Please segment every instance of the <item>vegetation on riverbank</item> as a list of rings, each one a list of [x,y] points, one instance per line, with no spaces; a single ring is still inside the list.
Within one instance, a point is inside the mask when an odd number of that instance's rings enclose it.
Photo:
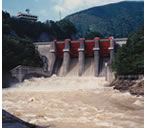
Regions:
[[[138,31],[130,35],[128,39],[127,43],[118,49],[116,55],[115,54],[115,59],[112,66],[114,71],[115,71],[117,75],[131,75],[140,74],[144,74],[144,27],[141,27]]]
[[[3,60],[2,62],[3,66],[3,70],[8,71],[13,68],[19,65],[33,66],[38,67],[42,66],[42,62],[39,54],[38,51],[35,50],[35,46],[29,41],[24,39],[18,38],[14,38],[13,36],[7,35],[3,35],[3,40],[2,38],[3,46],[2,44],[3,53],[2,51],[3,55]]]

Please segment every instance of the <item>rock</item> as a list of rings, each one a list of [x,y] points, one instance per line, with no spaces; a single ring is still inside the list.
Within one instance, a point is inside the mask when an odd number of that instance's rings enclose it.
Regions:
[[[139,82],[134,85],[135,86],[130,87],[130,88],[129,90],[131,94],[139,96],[140,95],[144,95],[144,80],[143,80]]]
[[[114,86],[113,89],[116,89],[122,91],[128,91],[133,95],[138,95],[136,96],[142,95],[143,97],[144,93],[144,79],[138,80],[137,81],[133,80],[120,80],[116,79],[116,80],[112,82],[109,86]]]
[[[30,97],[32,98],[28,98],[30,99],[27,101],[32,102],[36,99],[34,97]]]
[[[136,83],[130,80],[119,80],[115,85],[114,89],[117,89],[121,91],[128,90],[129,88],[130,87],[134,84]]]

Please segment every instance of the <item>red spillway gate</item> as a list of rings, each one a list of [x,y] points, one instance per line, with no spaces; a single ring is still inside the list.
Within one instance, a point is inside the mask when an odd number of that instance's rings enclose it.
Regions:
[[[110,40],[114,38],[112,37],[108,37],[110,38],[96,38],[93,40],[86,40],[83,38],[82,38],[84,41],[85,51],[84,49],[85,56],[89,57],[94,56],[94,50],[93,50],[95,46],[95,39],[99,40],[99,45],[100,51],[99,49],[100,56],[110,56]],[[65,49],[65,42],[68,41],[70,41],[70,49],[69,54],[70,52],[71,57],[78,57],[79,53],[78,55],[78,50],[80,47],[80,40],[76,41],[71,41],[70,39],[66,39],[65,41],[60,41],[54,40],[53,43],[55,43],[56,47],[55,53],[58,58],[63,58],[63,52],[64,54],[63,50]]]

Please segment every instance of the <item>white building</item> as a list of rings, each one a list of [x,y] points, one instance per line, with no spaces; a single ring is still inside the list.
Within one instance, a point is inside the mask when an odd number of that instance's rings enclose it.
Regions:
[[[19,12],[17,15],[17,18],[31,21],[37,21],[38,20],[38,16],[33,15],[29,14],[27,14]]]

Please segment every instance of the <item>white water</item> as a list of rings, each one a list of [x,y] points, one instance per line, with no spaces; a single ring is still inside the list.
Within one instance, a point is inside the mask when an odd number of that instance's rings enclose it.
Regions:
[[[93,77],[74,77],[76,76],[58,77],[54,76],[50,78],[34,78],[31,80],[26,80],[22,83],[17,85],[15,87],[3,90],[3,109],[20,118],[27,122],[36,124],[40,126],[47,126],[52,125],[56,128],[91,128],[143,128],[143,124],[144,114],[143,116],[144,108],[144,97],[139,97],[133,96],[128,93],[122,93],[116,90],[113,90],[112,87],[106,87],[107,82],[104,81],[104,77],[99,78]]]
[[[92,77],[94,76],[94,58],[92,57],[87,57],[89,58],[85,58],[85,70],[82,76],[86,76],[87,78],[87,76]],[[67,77],[76,76],[77,78],[78,74],[79,68],[78,58],[72,58],[71,57],[69,70],[66,76]],[[63,76],[63,67],[62,65],[58,73],[58,76]]]
[[[89,58],[85,58],[85,73],[84,71],[83,76],[90,76],[91,77],[92,76],[93,78],[94,74],[94,58],[92,57],[87,57]]]
[[[104,77],[97,78],[95,77],[81,77],[73,76],[61,77],[53,76],[50,78],[34,78],[30,80],[26,80],[22,83],[21,84],[17,84],[13,87],[7,90],[11,90],[26,91],[63,91],[70,90],[68,91],[83,89],[87,90],[88,89],[94,89],[103,87],[103,86],[108,83],[106,82]]]

